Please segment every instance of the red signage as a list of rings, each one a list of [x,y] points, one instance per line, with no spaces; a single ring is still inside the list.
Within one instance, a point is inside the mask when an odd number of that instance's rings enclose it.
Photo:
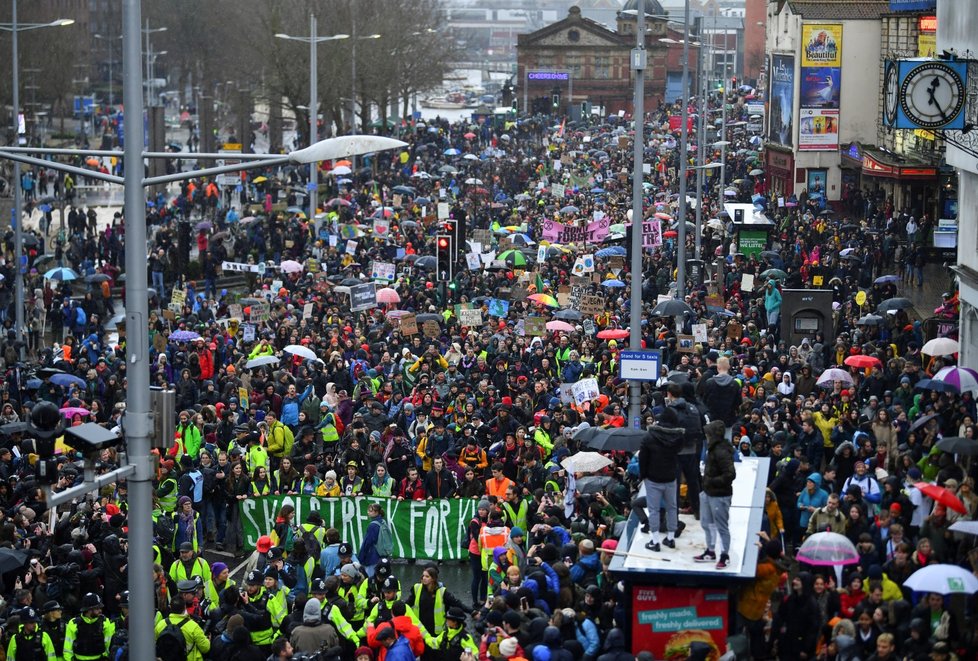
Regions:
[[[870,174],[881,174],[879,175],[894,174],[894,169],[892,166],[886,165],[878,161],[867,155],[864,155],[863,160],[863,170]]]
[[[658,586],[635,586],[632,593],[632,650],[636,654],[643,650],[649,650],[658,658],[687,658],[690,643],[700,641],[713,646],[714,650],[708,655],[708,659],[717,659],[726,647],[728,624],[728,593],[726,589],[704,589]]]
[[[920,32],[937,32],[937,16],[920,16],[918,19],[918,28]]]
[[[670,131],[677,131],[681,129],[681,115],[673,115],[669,117],[669,123]],[[694,131],[694,118],[690,116],[687,119],[687,127],[689,131]]]

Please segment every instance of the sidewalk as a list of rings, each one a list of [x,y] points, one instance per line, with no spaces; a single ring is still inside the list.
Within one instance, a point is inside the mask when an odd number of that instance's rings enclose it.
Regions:
[[[952,285],[951,281],[952,275],[950,271],[944,268],[943,263],[927,263],[924,267],[923,287],[919,287],[898,283],[898,296],[906,297],[914,303],[913,311],[919,319],[924,320],[934,315],[934,309],[942,303],[942,294],[949,291]]]

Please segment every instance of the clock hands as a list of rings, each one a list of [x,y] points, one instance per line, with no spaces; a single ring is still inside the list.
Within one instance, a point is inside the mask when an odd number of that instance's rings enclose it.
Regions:
[[[928,104],[936,107],[943,120],[948,121],[947,115],[941,104],[936,100],[935,93],[940,84],[940,78],[933,75],[931,84],[927,87],[928,99]]]

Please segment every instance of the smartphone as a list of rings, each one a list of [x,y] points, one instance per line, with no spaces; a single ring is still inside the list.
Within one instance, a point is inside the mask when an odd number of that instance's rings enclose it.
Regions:
[[[528,603],[526,598],[524,597],[520,598],[521,608],[524,610],[528,610]]]

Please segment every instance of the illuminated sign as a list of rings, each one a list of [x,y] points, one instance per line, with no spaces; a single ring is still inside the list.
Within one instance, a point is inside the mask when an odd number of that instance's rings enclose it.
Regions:
[[[937,32],[937,16],[922,16],[918,18],[918,30],[924,32]]]
[[[569,80],[570,76],[569,72],[543,71],[529,71],[526,77],[530,80],[542,80],[565,81]]]

